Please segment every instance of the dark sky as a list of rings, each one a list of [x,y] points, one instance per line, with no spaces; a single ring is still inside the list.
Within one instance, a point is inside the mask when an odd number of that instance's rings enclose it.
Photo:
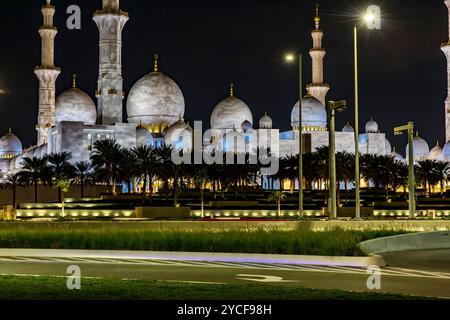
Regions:
[[[284,130],[289,129],[291,110],[297,99],[297,73],[295,68],[284,63],[281,58],[284,52],[300,50],[306,54],[313,44],[310,35],[313,23],[315,1],[259,0],[202,1],[198,0],[121,0],[121,7],[131,15],[124,31],[123,64],[126,93],[141,76],[151,71],[153,54],[157,52],[161,57],[161,71],[175,79],[183,91],[186,101],[186,117],[189,121],[204,120],[209,127],[209,116],[215,104],[227,95],[229,82],[235,82],[237,95],[251,106],[256,122],[266,110],[273,118],[276,126]],[[324,46],[327,50],[325,65],[325,79],[332,87],[328,99],[347,99],[350,107],[347,113],[338,115],[338,129],[353,118],[353,16],[365,11],[368,5],[377,4],[382,8],[384,20],[381,31],[369,31],[364,28],[360,31],[361,130],[372,115],[393,144],[403,151],[406,137],[392,137],[392,127],[413,120],[421,134],[433,147],[437,139],[444,144],[444,102],[446,95],[446,61],[439,45],[448,39],[447,10],[442,0],[398,0],[392,1],[321,0],[322,25],[325,33]],[[42,24],[40,9],[45,0],[2,1],[0,21],[0,87],[7,92],[0,96],[0,131],[6,132],[10,125],[26,146],[35,143],[38,106],[38,83],[32,71],[40,63],[40,39],[36,29]],[[91,14],[102,5],[100,0],[52,0],[57,8],[55,23],[59,29],[56,45],[56,63],[63,71],[57,82],[58,93],[70,86],[72,73],[78,73],[78,86],[93,96],[96,86],[98,70],[98,33]],[[82,8],[82,31],[69,31],[66,27],[66,7],[76,3]],[[307,56],[304,76],[307,83],[311,82],[311,59]]]

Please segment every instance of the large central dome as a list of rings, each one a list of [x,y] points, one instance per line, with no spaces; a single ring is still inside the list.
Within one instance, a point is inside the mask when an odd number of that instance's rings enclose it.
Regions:
[[[77,88],[76,81],[76,77],[74,74],[73,87],[60,94],[56,99],[56,123],[65,122],[82,122],[87,125],[92,125],[96,123],[97,119],[97,112],[95,104],[89,95],[83,91]]]
[[[253,116],[251,111],[247,104],[238,98],[234,96],[234,90],[232,84],[231,89],[230,96],[217,104],[212,113],[211,118],[211,129],[239,129],[244,122],[247,121],[253,124]]]
[[[181,90],[177,84],[172,79],[158,71],[157,61],[155,61],[155,68],[153,72],[140,79],[131,89],[127,102],[128,122],[132,123],[155,124],[164,124],[167,126],[176,122],[179,118],[184,116],[185,110],[185,101]]]
[[[307,131],[325,131],[327,126],[327,114],[325,108],[320,101],[309,95],[306,95],[302,100],[302,128]],[[298,129],[299,123],[299,102],[297,102],[292,111],[291,116],[291,122],[294,129]]]

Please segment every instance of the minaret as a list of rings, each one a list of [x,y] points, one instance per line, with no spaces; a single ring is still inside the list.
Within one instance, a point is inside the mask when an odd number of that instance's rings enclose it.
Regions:
[[[99,44],[99,72],[98,89],[96,93],[98,101],[98,124],[103,124],[108,125],[123,122],[123,101],[124,97],[122,71],[122,32],[125,25],[129,18],[127,13],[120,10],[119,4],[119,0],[103,0],[103,9],[95,12],[93,19],[96,23],[98,27],[100,35]]]
[[[447,98],[445,102],[445,114],[446,136],[446,142],[450,142],[450,26],[449,29],[449,40],[447,40],[447,42],[443,44],[441,48],[442,50],[445,54],[447,59],[447,68],[448,88],[448,93]],[[449,12],[449,26],[450,24],[450,0],[445,0],[445,5],[446,5]]]
[[[313,49],[310,50],[310,55],[312,59],[312,84],[308,85],[307,87],[309,94],[319,100],[325,106],[326,96],[330,88],[329,85],[324,83],[323,70],[323,62],[326,52],[322,47],[323,32],[320,28],[320,22],[319,7],[317,4],[316,8],[315,23],[315,28],[312,32],[313,44]]]
[[[42,49],[41,65],[35,68],[35,73],[39,81],[39,108],[38,123],[36,127],[38,134],[38,139],[37,144],[40,145],[48,143],[49,129],[54,126],[56,122],[55,107],[55,97],[56,91],[55,86],[56,80],[62,70],[54,66],[54,41],[57,34],[57,30],[53,24],[53,19],[55,12],[55,7],[50,4],[50,0],[46,0],[46,4],[42,8],[42,13],[44,21],[43,26],[38,30],[42,40]]]

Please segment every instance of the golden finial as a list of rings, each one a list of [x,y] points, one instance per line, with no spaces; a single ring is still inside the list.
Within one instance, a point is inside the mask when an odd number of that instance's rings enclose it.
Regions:
[[[72,86],[73,88],[77,88],[77,76],[78,75],[74,74],[72,76]]]
[[[160,55],[156,54],[154,56],[154,73],[160,72],[159,71],[159,56]]]
[[[10,126],[9,128],[9,134],[13,133],[12,132],[12,128]]]
[[[419,131],[416,131],[416,137],[419,138],[420,136],[419,135]]]
[[[440,144],[438,139],[437,144],[437,145],[435,146],[440,147]]]
[[[231,83],[230,86],[230,97],[234,97],[234,83]]]
[[[320,23],[321,19],[319,13],[319,5],[317,2],[316,7],[316,14],[314,19],[315,23],[315,27],[317,31],[318,30],[320,29]]]

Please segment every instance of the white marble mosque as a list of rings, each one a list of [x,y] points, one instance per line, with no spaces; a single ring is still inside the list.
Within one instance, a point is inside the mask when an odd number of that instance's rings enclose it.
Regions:
[[[20,139],[9,130],[0,140],[0,171],[13,172],[19,170],[24,157],[39,157],[50,153],[71,152],[75,161],[88,160],[95,140],[113,138],[121,145],[129,148],[141,145],[160,147],[163,143],[186,149],[192,148],[192,128],[183,119],[186,109],[182,90],[176,82],[161,72],[157,56],[155,56],[153,71],[138,80],[132,88],[126,100],[127,122],[123,120],[122,107],[125,99],[122,74],[122,31],[129,19],[128,14],[120,9],[119,0],[103,0],[102,9],[95,12],[93,19],[99,28],[99,68],[98,89],[95,93],[97,105],[90,95],[77,87],[76,76],[74,76],[72,87],[56,96],[55,83],[62,70],[54,65],[54,43],[57,31],[53,23],[55,7],[47,0],[42,9],[44,24],[39,30],[42,40],[42,63],[34,70],[39,81],[38,138],[35,146],[24,150]],[[302,101],[302,128],[304,132],[305,152],[312,152],[318,147],[328,145],[327,116],[324,104],[330,87],[324,81],[323,62],[326,52],[321,45],[324,34],[320,27],[320,16],[317,8],[312,34],[313,47],[310,51],[313,66],[312,82],[308,87],[308,94]],[[250,106],[236,96],[235,88],[231,85],[230,94],[212,109],[210,128],[230,130],[242,133],[252,130],[267,129],[280,136],[280,157],[298,154],[299,102],[294,105],[289,119],[287,113],[286,120],[291,122],[292,131],[281,132],[273,127],[272,119],[266,112],[256,122]],[[365,126],[365,133],[359,136],[360,153],[364,154],[391,155],[400,161],[404,158],[391,145],[375,120],[370,119]],[[442,148],[438,145],[430,151],[427,141],[417,136],[414,141],[414,159],[450,159],[450,143]],[[336,133],[336,150],[354,153],[355,143],[353,127],[348,123],[341,131]],[[445,44],[442,50],[449,56],[450,44]],[[180,132],[187,136],[191,138],[180,140]],[[220,138],[211,140],[211,144],[220,143]],[[447,142],[450,137],[447,129]],[[449,121],[450,111],[446,113]]]

